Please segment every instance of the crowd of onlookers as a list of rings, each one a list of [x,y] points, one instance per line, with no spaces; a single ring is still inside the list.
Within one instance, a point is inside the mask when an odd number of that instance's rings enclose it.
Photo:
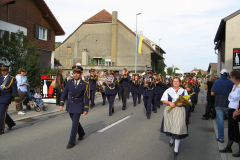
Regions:
[[[224,143],[224,119],[228,119],[228,141],[227,146],[223,149],[218,151],[222,153],[232,153],[231,147],[234,142],[238,143],[239,147],[239,151],[232,156],[236,157],[240,157],[240,115],[239,105],[240,101],[240,70],[234,70],[229,74],[226,69],[222,69],[220,73],[220,78],[218,79],[213,75],[210,76],[206,84],[205,89],[207,92],[206,102],[207,104],[206,108],[205,113],[202,117],[203,120],[207,120],[210,118],[215,119],[213,118],[217,117],[217,122],[218,134],[217,141]]]

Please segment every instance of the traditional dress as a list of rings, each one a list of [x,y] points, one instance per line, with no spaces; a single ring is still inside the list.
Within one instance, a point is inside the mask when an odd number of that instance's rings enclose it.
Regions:
[[[185,107],[183,106],[180,107],[176,106],[169,111],[166,106],[164,111],[164,115],[161,128],[161,132],[167,134],[165,135],[170,136],[174,139],[179,139],[186,138],[188,135],[186,120],[186,114]],[[179,95],[188,95],[187,91],[182,88],[179,88],[177,92],[171,87],[165,91],[161,99],[161,101],[169,101],[174,103],[179,97]]]

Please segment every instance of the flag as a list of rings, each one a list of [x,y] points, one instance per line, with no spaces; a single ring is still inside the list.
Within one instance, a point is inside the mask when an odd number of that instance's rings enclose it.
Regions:
[[[142,44],[143,36],[138,36],[137,41],[137,45],[138,43],[137,47],[138,49],[138,53],[141,54],[142,46]]]

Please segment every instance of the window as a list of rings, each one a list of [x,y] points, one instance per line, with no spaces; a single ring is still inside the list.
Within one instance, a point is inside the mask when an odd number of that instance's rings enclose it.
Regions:
[[[105,59],[105,66],[111,66],[112,65],[111,60],[112,59]]]
[[[71,52],[71,47],[67,47],[67,53],[70,54]]]
[[[101,58],[97,59],[97,65],[101,65],[101,59],[99,59]]]
[[[39,39],[46,40],[47,40],[47,29],[42,27],[39,27]]]
[[[3,30],[0,30],[0,38],[2,38],[3,34]]]

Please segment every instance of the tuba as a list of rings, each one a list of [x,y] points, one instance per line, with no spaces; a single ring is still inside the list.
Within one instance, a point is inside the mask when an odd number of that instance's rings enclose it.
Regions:
[[[112,78],[109,76],[105,78],[104,83],[107,87],[111,90],[115,89],[115,84],[112,88],[112,86],[109,86],[108,82],[112,82],[110,83],[112,84],[114,80],[114,78]]]
[[[97,84],[97,90],[95,91],[100,92],[104,92],[105,90],[105,86],[103,85],[105,77],[104,74],[102,77],[101,75],[98,79]]]

